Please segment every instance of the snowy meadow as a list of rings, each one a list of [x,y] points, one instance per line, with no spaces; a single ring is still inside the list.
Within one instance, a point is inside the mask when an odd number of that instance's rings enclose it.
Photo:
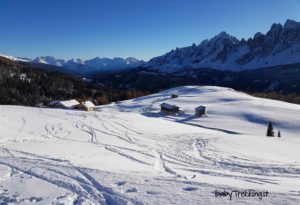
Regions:
[[[97,107],[94,112],[48,108],[37,108],[0,105],[0,204],[166,204],[297,204],[300,199],[300,105],[253,97],[228,88],[209,86],[185,86],[175,88],[151,95],[134,99]],[[180,106],[180,114],[166,114],[159,111],[162,102]],[[280,130],[282,137],[266,137],[268,122],[273,123],[275,135]],[[194,116],[195,108],[201,105],[206,107],[206,115],[200,117]],[[172,98],[171,94],[176,94],[179,98]]]

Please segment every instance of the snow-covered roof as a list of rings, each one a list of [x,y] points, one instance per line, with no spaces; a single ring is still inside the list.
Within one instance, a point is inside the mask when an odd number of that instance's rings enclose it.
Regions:
[[[54,106],[58,104],[59,103],[61,102],[57,100],[55,100],[48,103],[49,106]]]
[[[84,107],[89,108],[95,107],[95,105],[90,101],[85,101],[83,104]]]
[[[67,108],[71,108],[80,104],[77,100],[73,99],[72,100],[64,101],[60,101],[60,104],[65,107]]]
[[[198,110],[201,110],[207,108],[204,106],[199,106],[194,109]]]
[[[166,109],[170,109],[179,108],[178,106],[165,103],[162,103],[161,106],[162,107]]]

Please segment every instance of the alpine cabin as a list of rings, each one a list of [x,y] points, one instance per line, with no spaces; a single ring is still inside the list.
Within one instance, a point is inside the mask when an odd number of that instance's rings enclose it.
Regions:
[[[73,99],[71,100],[63,101],[59,101],[59,103],[55,106],[67,109],[73,109],[78,108],[80,104],[77,100]]]
[[[86,101],[84,102],[83,103],[83,109],[86,111],[93,111],[95,106],[91,101]]]
[[[178,114],[179,112],[179,108],[178,106],[165,103],[163,103],[159,106],[161,106],[161,112],[167,113],[170,114]]]
[[[178,95],[177,94],[173,94],[172,93],[171,98],[178,98]]]
[[[195,108],[195,116],[197,116],[201,117],[201,116],[205,115],[206,109],[206,107],[204,106],[199,106]]]

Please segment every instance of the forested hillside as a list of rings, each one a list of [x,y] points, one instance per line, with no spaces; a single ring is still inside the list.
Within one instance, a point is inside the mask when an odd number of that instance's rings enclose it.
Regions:
[[[9,104],[20,105],[35,106],[41,103],[46,104],[52,100],[61,100],[73,98],[80,100],[90,99],[97,104],[105,104],[111,101],[123,100],[147,94],[139,91],[121,91],[114,89],[108,88],[102,85],[90,83],[79,77],[78,78],[54,71],[48,71],[38,68],[32,64],[15,62],[0,56],[0,104]]]
[[[277,66],[267,68],[252,70],[248,70],[240,72],[224,71],[206,68],[199,69],[195,68],[185,68],[173,73],[165,73],[161,72],[157,69],[151,68],[141,68],[125,72],[109,74],[100,74],[94,76],[94,80],[116,88],[117,89],[132,89],[145,90],[154,92],[178,86],[191,85],[210,85],[228,87],[260,97],[275,99],[293,103],[300,103],[300,63],[287,65]]]

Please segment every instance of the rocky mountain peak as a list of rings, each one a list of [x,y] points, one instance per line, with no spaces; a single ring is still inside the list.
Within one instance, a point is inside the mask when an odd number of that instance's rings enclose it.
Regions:
[[[204,40],[197,46],[194,44],[188,47],[180,48],[173,50],[162,56],[151,59],[145,66],[166,69],[169,71],[173,68],[177,70],[184,67],[201,68],[210,68],[222,70],[230,70],[239,71],[247,69],[253,69],[278,65],[297,63],[300,62],[300,23],[293,20],[287,20],[283,26],[280,24],[273,24],[268,32],[265,34],[258,32],[251,38],[247,40],[242,39],[241,41],[225,32],[222,32],[209,40]]]

